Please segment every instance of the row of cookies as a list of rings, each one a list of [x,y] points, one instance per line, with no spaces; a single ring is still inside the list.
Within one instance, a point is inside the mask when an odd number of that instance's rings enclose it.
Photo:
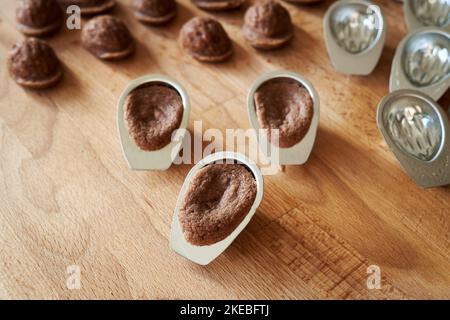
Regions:
[[[36,89],[49,87],[54,85],[61,79],[62,69],[56,55],[51,47],[44,41],[33,38],[29,38],[15,44],[10,52],[8,63],[10,73],[17,83],[23,86]],[[35,37],[51,35],[58,31],[61,27],[64,15],[60,5],[69,6],[73,4],[77,5],[83,15],[87,16],[103,13],[113,7],[115,3],[113,0],[64,0],[59,3],[55,0],[21,0],[17,8],[16,15],[18,28],[26,35]],[[261,49],[272,49],[281,46],[289,41],[294,33],[289,13],[281,4],[272,0],[263,0],[249,7],[245,15],[243,31],[246,38],[253,47]],[[83,46],[96,57],[106,60],[121,59],[129,56],[134,50],[133,37],[124,23],[118,18],[108,15],[101,15],[91,19],[84,25],[81,36]],[[194,17],[183,26],[180,33],[180,44],[186,52],[198,60],[212,62],[223,61],[232,55],[232,43],[225,30],[217,20],[206,17]],[[160,24],[168,22],[176,15],[176,2],[172,0],[132,0],[131,4],[136,18],[143,23],[154,24]],[[244,1],[240,0],[218,1],[197,1],[192,1],[200,8],[211,10],[227,10],[241,6]]]

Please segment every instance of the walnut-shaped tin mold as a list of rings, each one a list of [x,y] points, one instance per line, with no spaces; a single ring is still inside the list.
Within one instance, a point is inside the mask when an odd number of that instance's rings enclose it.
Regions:
[[[320,114],[320,107],[319,96],[310,82],[298,74],[287,71],[275,71],[263,75],[252,85],[247,98],[247,110],[251,126],[256,132],[260,149],[267,158],[271,159],[274,164],[281,165],[299,165],[305,163],[308,159],[313,147],[317,131]],[[278,132],[272,134],[272,130],[278,130]]]
[[[16,14],[17,26],[20,31],[26,35],[35,37],[48,36],[57,32],[61,27],[63,20],[63,13],[60,6],[56,0],[20,0],[17,8],[16,9]]]
[[[390,80],[390,91],[392,92],[401,89],[412,89],[421,91],[437,100],[446,92],[450,85],[450,34],[441,29],[431,27],[419,29],[405,37],[401,42],[397,48],[392,65]]]
[[[134,41],[126,25],[119,19],[110,15],[103,15],[90,19],[84,26],[82,30],[81,37],[83,47],[99,59],[106,60],[116,60],[123,59],[131,55],[134,51]]]
[[[160,25],[165,24],[175,18],[177,11],[177,5],[175,0],[132,0],[132,6],[136,19],[145,24],[152,25]]]
[[[191,169],[186,178],[179,194],[172,222],[170,246],[175,252],[196,263],[203,265],[207,265],[226,250],[252,219],[263,198],[263,179],[259,168],[242,154],[231,152],[219,152],[205,157]]]
[[[403,6],[405,18],[408,29],[412,31],[424,27],[437,27],[445,29],[450,33],[450,1],[446,0],[409,0],[404,2]]]
[[[233,49],[231,40],[223,27],[218,21],[207,17],[195,17],[184,24],[180,32],[180,44],[184,51],[196,59],[203,62],[220,62],[228,59],[232,55]]]
[[[247,9],[244,20],[243,32],[248,42],[254,47],[258,49],[274,49],[282,46],[288,42],[293,36],[293,25],[289,13],[282,5],[275,1],[271,0],[265,0],[260,2],[258,2]]]
[[[360,0],[342,0],[336,2],[328,9],[324,19],[324,33],[327,50],[333,66],[339,72],[347,74],[363,75],[367,75],[371,73],[379,61],[385,41],[386,29],[385,19],[378,6],[374,6],[371,2]]]
[[[415,90],[404,89],[391,93],[381,100],[377,112],[377,124],[388,145],[408,175],[421,187],[435,187],[450,184],[450,128],[446,114],[431,97]]]
[[[114,8],[115,4],[115,0],[59,0],[63,7],[67,7],[71,5],[75,5],[79,7],[80,11],[83,16],[91,16],[105,13],[110,10]]]
[[[34,38],[28,38],[15,44],[9,52],[8,61],[8,66],[9,72],[13,79],[21,86],[32,89],[42,89],[51,87],[57,84],[62,79],[63,71],[60,61],[51,47],[44,41]]]
[[[196,6],[204,10],[209,11],[224,11],[231,10],[239,8],[244,4],[245,0],[191,0]]]
[[[130,168],[136,170],[165,170],[169,168],[181,149],[188,123],[190,108],[188,96],[183,87],[176,81],[166,76],[160,75],[147,75],[134,80],[128,85],[119,98],[117,120],[120,139],[124,156]]]

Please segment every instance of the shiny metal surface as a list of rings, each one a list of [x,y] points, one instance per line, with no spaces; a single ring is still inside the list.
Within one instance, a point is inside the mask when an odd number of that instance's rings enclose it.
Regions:
[[[448,118],[443,109],[429,96],[417,90],[404,89],[395,91],[387,95],[380,101],[377,111],[377,124],[386,142],[406,172],[418,185],[426,188],[446,185],[450,184],[450,130]]]
[[[402,64],[406,75],[413,84],[420,87],[430,85],[436,83],[450,75],[450,38],[440,33],[432,32],[427,33],[420,33],[413,36],[406,42],[403,52],[402,59]]]
[[[411,9],[414,15],[423,25],[428,26],[432,26],[445,27],[449,25],[450,19],[450,0],[411,0]]]
[[[393,100],[385,107],[383,115],[383,122],[387,132],[396,145],[404,152],[411,156],[424,161],[429,161],[433,159],[439,150],[442,143],[442,127],[438,116],[432,107],[423,100],[413,96],[401,96]]]
[[[368,11],[368,6],[360,3],[352,3],[345,5],[338,6],[331,12],[330,19],[330,25],[333,36],[340,47],[353,54],[360,53],[370,48],[376,41],[379,31],[377,27],[376,15]]]

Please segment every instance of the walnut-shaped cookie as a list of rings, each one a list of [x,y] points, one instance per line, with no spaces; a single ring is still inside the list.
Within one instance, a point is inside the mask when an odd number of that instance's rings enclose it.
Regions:
[[[283,0],[283,1],[294,4],[303,5],[315,4],[324,1],[322,0]]]
[[[136,18],[143,23],[153,25],[158,25],[167,23],[173,19],[176,15],[177,11],[177,5],[175,0],[132,0],[132,7]]]
[[[211,11],[223,11],[235,9],[241,7],[245,1],[246,0],[192,0],[193,3],[198,7],[204,10]]]
[[[82,29],[81,38],[84,48],[100,59],[107,60],[116,60],[126,58],[134,52],[134,41],[126,25],[118,18],[108,15],[102,15],[89,20]]]
[[[238,226],[244,219],[249,212],[255,201],[257,190],[256,182],[252,174],[245,166],[238,164],[210,164],[200,169],[192,179],[189,185],[187,192],[182,200],[179,215],[180,223],[186,240],[191,244],[197,246],[203,246],[212,245],[227,238]]]
[[[54,86],[62,77],[63,73],[61,64],[53,50],[46,42],[35,38],[28,38],[24,40],[16,43],[9,52],[8,61],[8,66],[9,72],[13,79],[21,86],[33,89],[42,89]]]
[[[129,134],[139,148],[146,151],[153,151],[161,149],[166,146],[171,142],[173,132],[179,128],[182,121],[184,109],[182,99],[175,89],[162,84],[150,84],[139,87],[131,92],[127,98],[125,103],[124,116]]]
[[[36,37],[47,36],[56,33],[61,27],[63,20],[63,13],[60,6],[56,0],[20,0],[16,9],[16,14],[17,26],[20,31],[26,35]]]
[[[293,37],[293,25],[288,11],[281,5],[277,2],[272,0],[264,0],[250,7],[245,14],[243,30],[245,36],[248,42],[254,47],[260,49],[274,49],[284,45]]]
[[[58,0],[65,8],[71,5],[77,5],[80,9],[82,15],[90,16],[104,13],[112,9],[115,5],[115,0]]]
[[[194,17],[186,23],[183,26],[180,33],[180,42],[183,49],[197,60],[207,62],[218,62],[226,60],[232,55],[233,49],[231,40],[222,26],[219,22],[211,18],[203,17]]]

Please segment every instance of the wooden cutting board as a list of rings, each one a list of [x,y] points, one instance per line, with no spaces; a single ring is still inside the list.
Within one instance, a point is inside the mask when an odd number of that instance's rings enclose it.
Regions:
[[[156,28],[145,27],[134,20],[128,1],[121,1],[113,13],[124,20],[137,40],[137,52],[131,59],[107,64],[98,60],[81,48],[79,31],[63,31],[48,40],[65,65],[65,79],[55,89],[38,92],[24,90],[10,79],[6,67],[7,52],[14,42],[22,38],[14,23],[15,0],[2,0],[0,15],[0,298],[381,298],[450,298],[450,187],[422,190],[408,178],[384,142],[377,128],[375,118],[377,103],[387,93],[391,63],[396,47],[406,32],[400,3],[389,0],[378,1],[387,17],[389,30],[381,61],[369,77],[338,75],[330,64],[323,40],[322,19],[331,0],[315,6],[295,6],[285,3],[295,23],[295,39],[288,47],[272,52],[257,52],[246,43],[240,29],[245,11],[213,14],[222,23],[234,42],[235,54],[229,62],[217,65],[197,63],[178,48],[177,38],[181,25],[194,15],[207,15],[185,0],[179,1],[179,15],[171,25]],[[166,172],[136,172],[129,170],[122,156],[116,129],[116,102],[121,91],[132,78],[151,73],[163,73],[178,79],[188,91],[192,104],[190,128],[195,120],[203,120],[203,129],[249,128],[246,112],[246,92],[260,73],[278,69],[296,71],[312,81],[319,93],[321,101],[321,119],[314,151],[306,165],[289,167],[283,172],[265,178],[265,196],[260,208],[248,227],[225,253],[207,267],[195,265],[169,250],[170,223],[177,196],[190,165],[173,166]],[[382,275],[381,289],[367,289],[367,267],[377,265]],[[81,289],[68,290],[67,283],[71,266],[79,266]]]

